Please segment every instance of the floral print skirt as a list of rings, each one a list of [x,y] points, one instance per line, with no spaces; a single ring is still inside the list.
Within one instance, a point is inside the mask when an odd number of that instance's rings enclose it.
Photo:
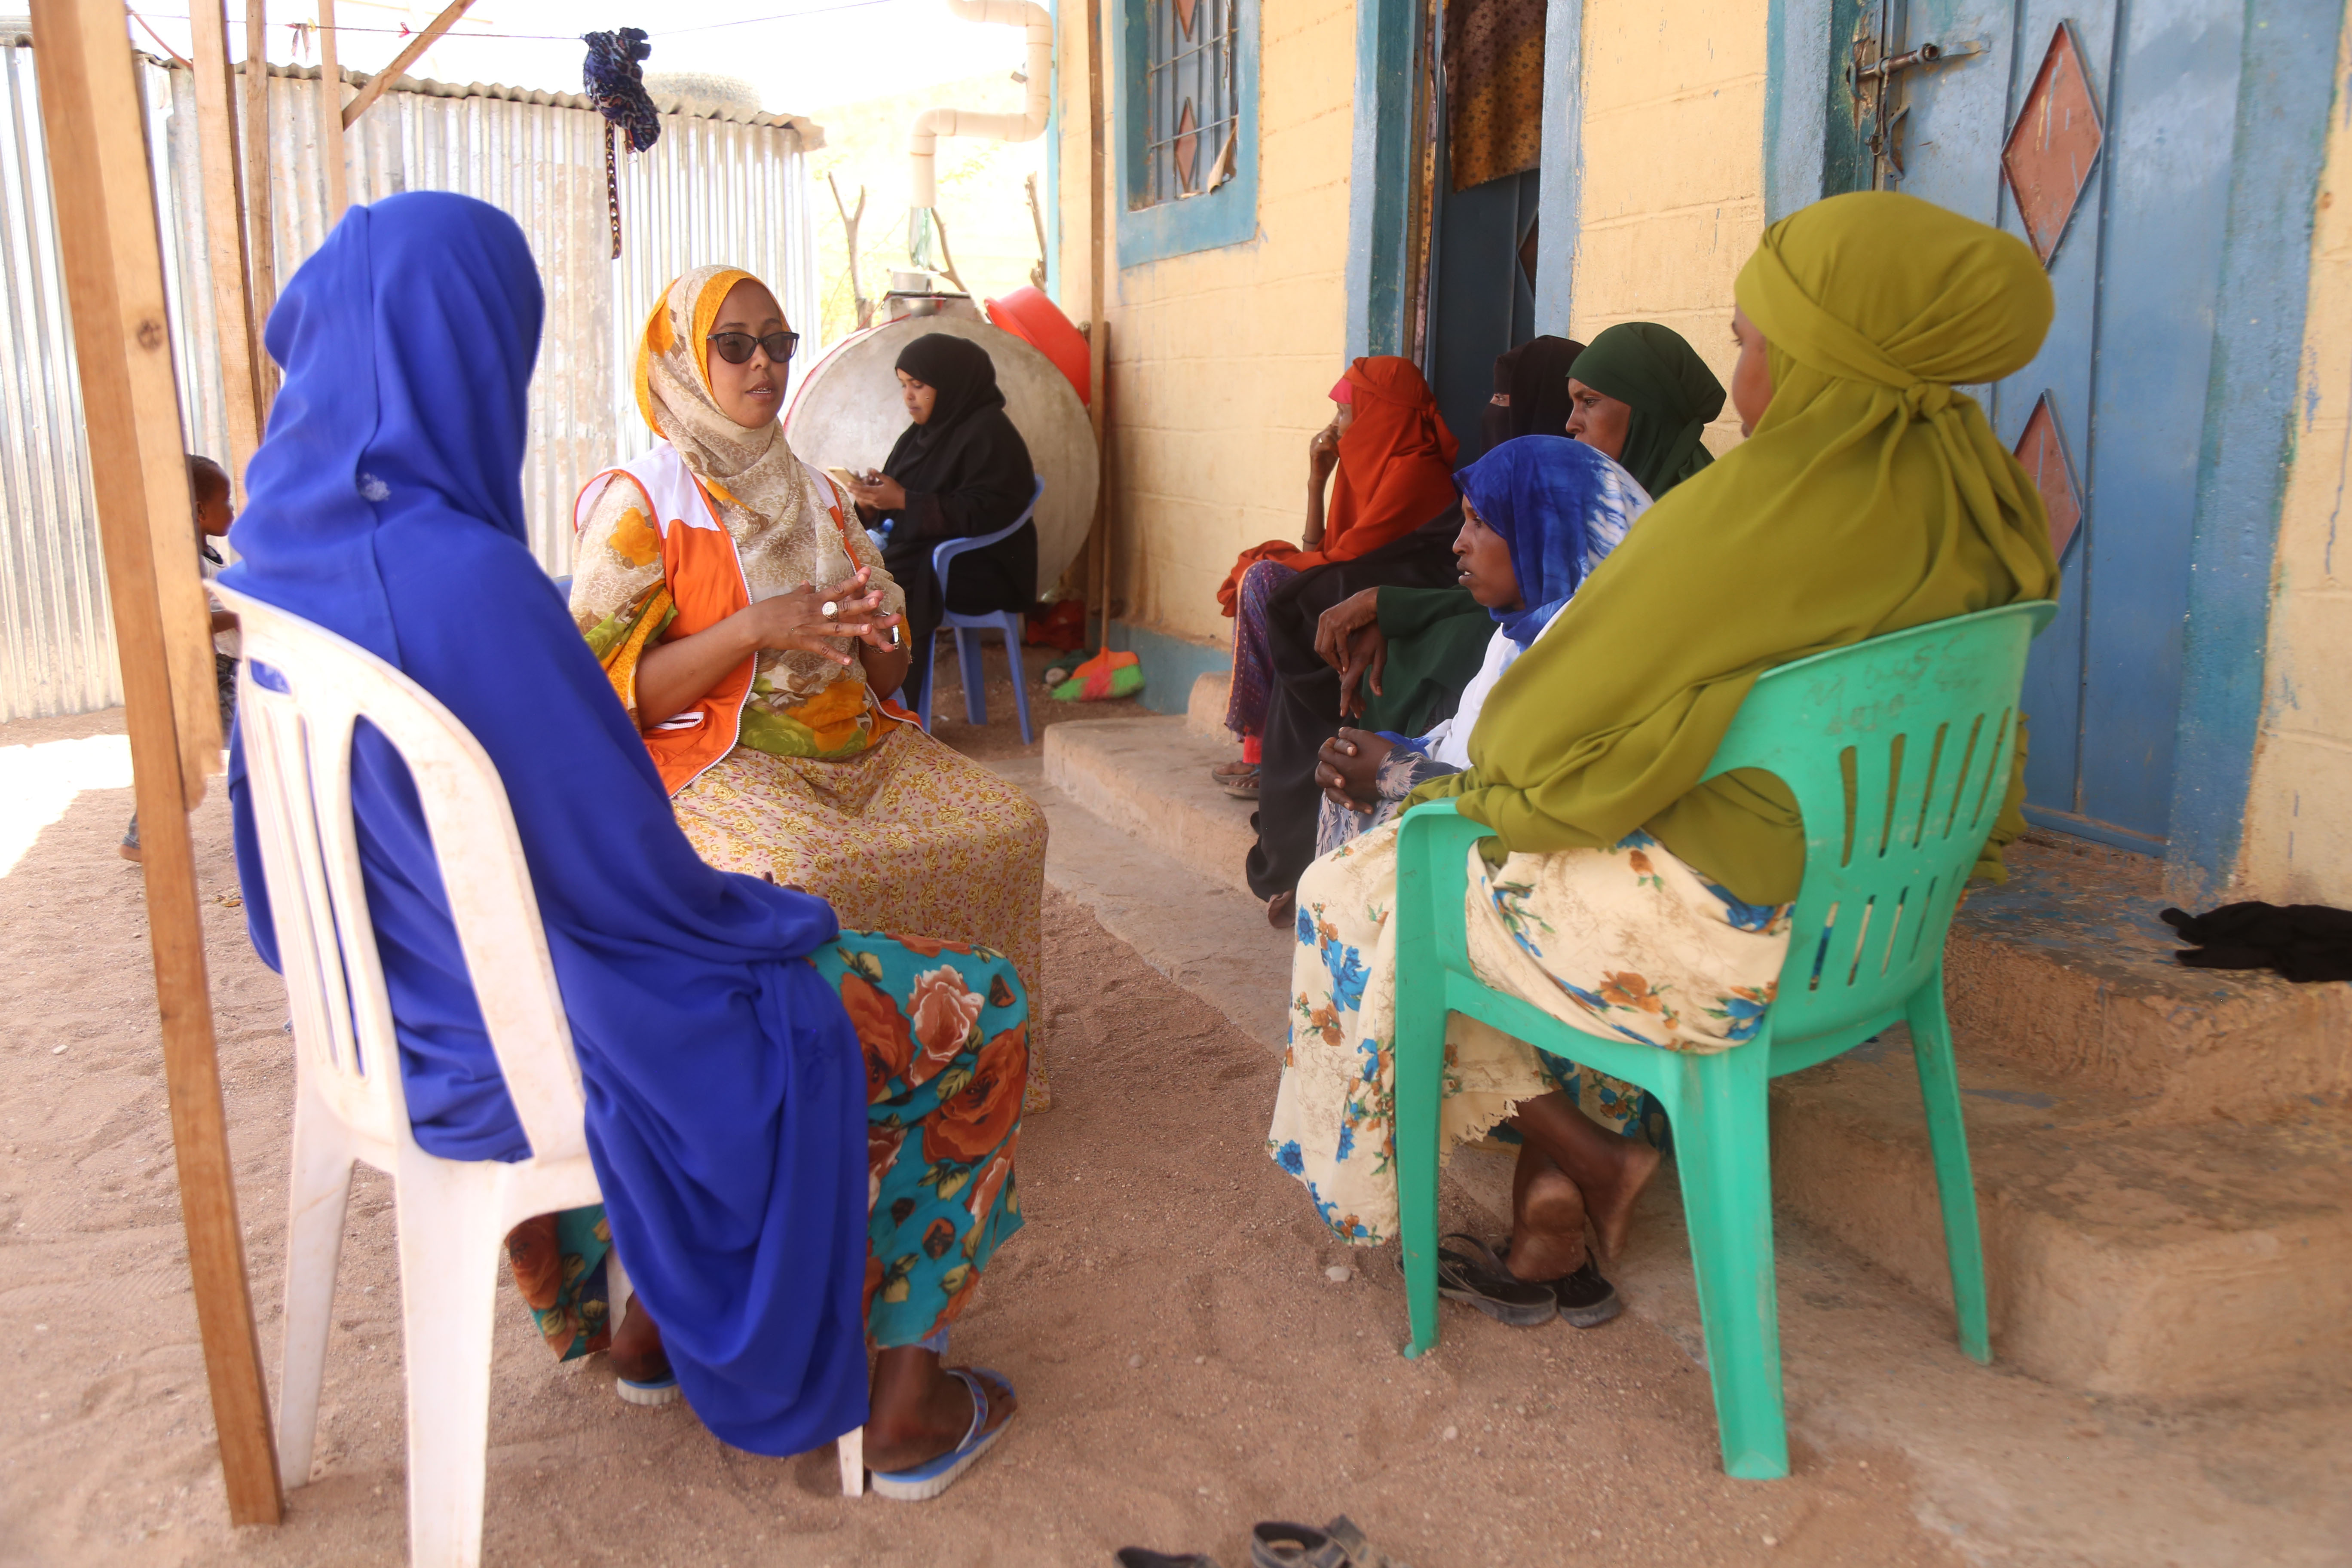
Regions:
[[[1467,946],[1474,972],[1489,987],[1521,997],[1574,1026],[1672,1050],[1716,1052],[1754,1037],[1773,994],[1788,943],[1788,906],[1749,906],[1707,880],[1639,831],[1612,847],[1514,856],[1491,871],[1474,846],[1468,852]],[[1396,822],[1390,821],[1316,860],[1299,882],[1290,1036],[1267,1148],[1278,1165],[1304,1184],[1322,1220],[1342,1239],[1372,1246],[1395,1235],[1398,1211],[1393,1160]],[[1477,1021],[1455,1016],[1447,1024],[1440,1148],[1476,1140],[1508,1117],[1517,1102],[1564,1088],[1587,1114],[1619,1132],[1655,1139],[1661,1131],[1636,1086],[1546,1055]]]
[[[965,1307],[997,1247],[1024,1224],[1013,1175],[1029,1057],[1029,1006],[1013,966],[1003,954],[966,943],[845,931],[809,960],[835,988],[864,1050],[868,1092],[869,1223],[864,1304],[869,1341],[880,1349],[919,1344],[940,1334]],[[611,1244],[603,1207],[599,1205],[536,1217],[509,1233],[509,1264],[542,1337],[562,1360],[610,1347],[606,1279]]]
[[[909,725],[891,732],[863,754],[839,761],[778,756],[740,745],[673,797],[677,821],[699,857],[719,869],[758,876],[825,898],[845,928],[912,933],[990,948],[1007,954],[1035,1000],[1041,957],[1042,900],[1047,826],[1042,812],[1021,788]],[[1051,1093],[1041,1064],[1033,1070],[1027,1111],[1047,1110]]]

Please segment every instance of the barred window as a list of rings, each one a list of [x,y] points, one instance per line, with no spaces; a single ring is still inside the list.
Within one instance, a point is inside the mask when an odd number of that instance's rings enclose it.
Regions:
[[[1149,53],[1146,98],[1150,116],[1145,152],[1145,177],[1134,205],[1150,206],[1213,191],[1235,174],[1241,100],[1236,82],[1238,0],[1149,0]]]

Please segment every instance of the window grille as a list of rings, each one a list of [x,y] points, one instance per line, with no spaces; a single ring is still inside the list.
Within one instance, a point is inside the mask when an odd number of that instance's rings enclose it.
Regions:
[[[1213,190],[1234,174],[1239,108],[1235,84],[1236,15],[1241,0],[1145,0],[1150,8],[1150,51],[1147,77],[1150,118],[1146,153],[1147,176],[1138,205],[1149,206]]]

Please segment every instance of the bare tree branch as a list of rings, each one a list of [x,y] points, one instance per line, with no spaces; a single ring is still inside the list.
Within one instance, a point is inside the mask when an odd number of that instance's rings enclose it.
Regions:
[[[1032,268],[1029,274],[1032,286],[1043,290],[1046,284],[1048,254],[1045,224],[1038,197],[1036,174],[1033,171],[1025,179],[1027,197],[1035,230],[1040,259]]]
[[[931,216],[940,239],[942,266],[940,270],[959,292],[969,294],[970,290],[961,279],[956,269],[949,242],[948,232],[942,216],[935,207]]]
[[[857,232],[866,202],[866,189],[861,184],[856,212],[850,211],[843,201],[833,174],[828,171],[826,178],[845,231],[847,263],[857,329],[862,331],[870,326],[875,303],[863,294],[857,272]]]

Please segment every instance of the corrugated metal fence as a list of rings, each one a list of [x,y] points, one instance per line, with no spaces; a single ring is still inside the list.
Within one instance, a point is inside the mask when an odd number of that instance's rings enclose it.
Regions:
[[[413,189],[457,190],[499,205],[521,223],[541,268],[548,315],[530,401],[531,436],[523,483],[534,552],[552,574],[569,571],[571,500],[589,473],[643,451],[652,441],[635,405],[629,373],[642,325],[667,280],[692,265],[729,261],[772,281],[796,323],[820,320],[803,155],[818,134],[782,118],[664,102],[663,136],[646,154],[622,157],[623,258],[611,259],[601,119],[578,97],[403,80],[355,124],[346,144],[348,192],[355,204]],[[94,710],[121,700],[49,195],[31,49],[0,37],[0,298],[7,332],[0,356],[0,720]],[[142,68],[187,448],[225,459],[227,450],[190,72],[143,59]],[[274,249],[280,286],[325,236],[325,184],[317,134],[317,72],[272,68],[268,98]]]

